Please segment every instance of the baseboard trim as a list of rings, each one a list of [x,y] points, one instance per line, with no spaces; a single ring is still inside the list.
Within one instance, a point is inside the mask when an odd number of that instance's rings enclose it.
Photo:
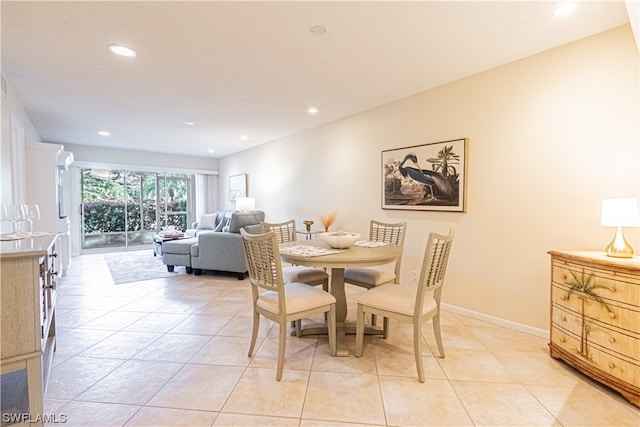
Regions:
[[[510,329],[531,334],[544,338],[549,338],[549,331],[533,327],[515,322],[466,309],[452,305],[441,303],[441,308],[444,310],[470,317]]]

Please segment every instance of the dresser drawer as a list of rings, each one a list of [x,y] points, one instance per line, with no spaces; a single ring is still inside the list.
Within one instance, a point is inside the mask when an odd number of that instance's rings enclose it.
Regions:
[[[588,344],[594,344],[604,349],[608,349],[611,353],[617,354],[622,358],[631,362],[640,362],[640,339],[598,322],[590,322],[587,317],[585,326],[581,317],[553,304],[552,309],[552,324],[574,335],[578,338],[585,334]]]
[[[640,336],[640,309],[631,309],[626,306],[622,306],[618,303],[603,299],[600,301],[595,300],[593,296],[579,291],[575,291],[571,293],[568,287],[554,284],[551,291],[552,295],[552,304],[562,307],[579,315],[583,315],[592,319],[624,329],[631,335]]]
[[[640,307],[640,283],[638,279],[626,274],[607,270],[588,268],[583,266],[560,261],[554,261],[553,265],[552,278],[555,283],[570,287],[581,284],[588,287],[601,298],[611,301],[617,301],[635,307]]]

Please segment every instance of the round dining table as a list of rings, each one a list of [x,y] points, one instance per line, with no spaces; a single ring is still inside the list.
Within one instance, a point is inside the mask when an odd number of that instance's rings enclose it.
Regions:
[[[331,269],[331,286],[330,290],[336,299],[337,356],[349,356],[345,340],[345,333],[355,333],[355,325],[347,325],[346,321],[347,313],[347,304],[344,279],[344,269],[350,267],[363,267],[389,264],[402,255],[402,247],[393,245],[366,247],[355,245],[345,249],[336,249],[335,252],[319,255],[310,256],[306,254],[295,253],[300,251],[287,252],[289,248],[300,246],[311,246],[320,248],[331,249],[327,243],[319,240],[311,240],[302,242],[297,241],[280,244],[280,257],[282,261],[295,265],[307,266],[320,268]],[[301,335],[308,335],[327,334],[327,324],[316,325],[302,328]],[[381,330],[367,328],[365,332],[382,334]]]

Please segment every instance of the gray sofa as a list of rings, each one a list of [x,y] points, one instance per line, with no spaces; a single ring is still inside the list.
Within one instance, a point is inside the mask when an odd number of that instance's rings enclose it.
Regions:
[[[263,211],[218,211],[216,217],[215,225],[209,224],[213,228],[207,229],[198,228],[198,224],[194,224],[194,238],[168,242],[172,244],[167,248],[163,247],[163,261],[167,266],[168,270],[172,271],[175,265],[185,266],[189,274],[192,270],[195,275],[200,275],[203,270],[223,271],[237,273],[239,279],[244,279],[247,269],[240,228],[244,228],[248,231],[254,233],[260,233],[260,222],[264,221],[265,215]]]

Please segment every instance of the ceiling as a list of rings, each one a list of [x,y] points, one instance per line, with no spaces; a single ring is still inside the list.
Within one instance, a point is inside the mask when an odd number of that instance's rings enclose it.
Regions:
[[[317,1],[283,2],[200,1],[42,2],[1,0],[1,47],[2,71],[17,94],[44,141],[217,158],[333,121],[630,22],[623,1],[579,2],[572,16],[556,17],[553,12],[560,2],[432,1],[329,2]],[[137,58],[117,57],[106,48],[115,42],[136,49]],[[314,35],[310,29],[320,24],[327,32]],[[312,106],[319,108],[317,115],[306,112]],[[97,135],[101,129],[110,132],[110,136]]]

